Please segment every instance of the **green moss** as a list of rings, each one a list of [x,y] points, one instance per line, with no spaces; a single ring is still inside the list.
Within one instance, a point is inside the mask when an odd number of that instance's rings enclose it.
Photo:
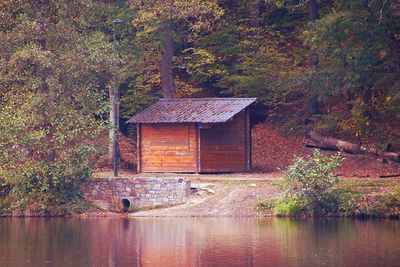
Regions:
[[[366,180],[341,180],[339,186],[341,188],[345,188],[352,189],[355,187],[385,187],[393,185],[393,181],[379,180],[375,180],[370,179]]]
[[[133,205],[128,209],[128,210],[129,213],[133,213],[141,211],[141,208],[137,206]]]

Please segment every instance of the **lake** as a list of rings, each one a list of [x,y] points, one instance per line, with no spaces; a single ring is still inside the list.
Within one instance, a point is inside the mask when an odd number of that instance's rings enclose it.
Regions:
[[[70,219],[62,218],[36,219],[0,218],[0,266],[80,266],[255,266],[400,266],[400,222],[396,220],[309,219],[265,218],[143,218],[134,219],[108,218]]]

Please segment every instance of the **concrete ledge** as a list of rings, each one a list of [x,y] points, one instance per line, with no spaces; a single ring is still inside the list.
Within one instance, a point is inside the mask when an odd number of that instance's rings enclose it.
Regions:
[[[86,183],[81,186],[81,191],[86,199],[93,203],[103,203],[102,208],[107,209],[123,209],[125,204],[129,201],[130,206],[140,208],[160,206],[170,206],[185,203],[189,197],[190,191],[190,181],[184,178],[170,178],[166,179],[156,178],[136,178],[132,179],[128,178],[107,178],[103,179],[94,179]]]

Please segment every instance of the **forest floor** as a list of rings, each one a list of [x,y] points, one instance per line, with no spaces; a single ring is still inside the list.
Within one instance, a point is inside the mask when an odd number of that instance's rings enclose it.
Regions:
[[[269,176],[272,172],[272,176],[285,170],[295,157],[306,157],[312,154],[314,149],[304,147],[302,134],[289,134],[278,125],[270,122],[256,125],[252,130],[252,166],[253,172],[248,174],[233,174],[237,178],[243,177],[247,179]],[[389,176],[398,175],[400,178],[400,163],[396,162],[386,161],[376,157],[367,155],[354,155],[346,153],[340,154],[343,158],[341,167],[336,170],[337,174],[343,177],[370,178],[375,178],[383,176]],[[136,146],[134,141],[120,134],[121,168],[121,176],[130,176],[135,175],[136,163]],[[105,165],[106,157],[103,157],[93,177],[112,177],[112,172],[110,166]],[[324,154],[330,155],[338,152],[333,151],[323,151]],[[107,139],[102,141],[106,151],[107,143]]]
[[[255,126],[252,131],[252,165],[254,171],[260,172],[264,172],[281,170],[285,170],[295,157],[306,157],[312,154],[314,149],[305,147],[303,141],[303,136],[300,134],[289,134],[276,124],[270,123],[263,123]],[[341,166],[336,170],[336,174],[346,178],[356,177],[359,178],[377,178],[382,176],[397,175],[400,177],[400,162],[384,161],[380,158],[367,155],[355,155],[341,152],[342,162]],[[339,152],[337,151],[321,151],[328,156]]]

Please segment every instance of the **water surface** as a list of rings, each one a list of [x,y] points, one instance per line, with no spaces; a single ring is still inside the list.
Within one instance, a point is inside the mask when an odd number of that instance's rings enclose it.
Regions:
[[[80,266],[235,266],[400,266],[400,222],[395,220],[308,219],[302,220],[289,219],[215,218],[183,218],[109,219],[105,218],[73,219],[54,218],[50,219],[5,219],[0,219],[0,266]]]

